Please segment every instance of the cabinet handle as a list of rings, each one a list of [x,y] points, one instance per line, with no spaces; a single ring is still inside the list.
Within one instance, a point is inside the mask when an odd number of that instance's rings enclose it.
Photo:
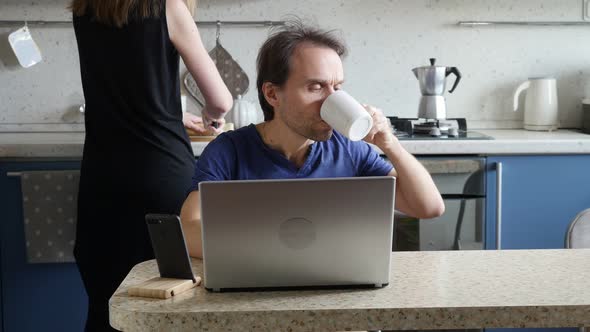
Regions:
[[[496,165],[496,249],[498,250],[502,249],[501,246],[502,240],[501,242],[502,236],[502,162],[497,162]]]

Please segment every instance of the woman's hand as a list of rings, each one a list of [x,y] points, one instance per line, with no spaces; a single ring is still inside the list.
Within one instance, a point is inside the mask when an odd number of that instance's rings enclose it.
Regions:
[[[185,128],[193,131],[196,135],[205,136],[214,136],[220,134],[223,130],[223,126],[225,125],[225,121],[223,118],[217,120],[211,119],[203,112],[203,118],[187,112],[183,112],[183,123]],[[217,128],[213,125],[213,121],[217,123]]]
[[[185,112],[183,114],[183,123],[185,128],[194,131],[196,134],[201,135],[208,135],[208,133],[204,126],[202,119],[202,118],[195,115],[191,113]]]
[[[205,129],[213,133],[213,135],[217,135],[223,132],[223,128],[226,122],[224,118],[214,118],[209,116],[206,108],[204,108],[201,113],[202,118],[202,122]]]

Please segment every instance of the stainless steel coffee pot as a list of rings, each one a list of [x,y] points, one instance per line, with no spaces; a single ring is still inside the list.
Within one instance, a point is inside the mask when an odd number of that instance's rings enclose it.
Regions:
[[[445,91],[446,83],[446,78],[453,73],[456,77],[454,84],[449,93],[453,93],[461,79],[461,75],[457,67],[435,66],[436,59],[431,57],[430,61],[431,65],[429,66],[417,67],[412,70],[419,82],[420,88],[422,95],[420,102],[418,113],[418,118],[431,119],[446,119],[446,103],[443,95]]]

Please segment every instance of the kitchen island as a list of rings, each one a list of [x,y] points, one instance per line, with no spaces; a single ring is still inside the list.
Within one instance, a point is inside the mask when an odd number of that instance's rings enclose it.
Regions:
[[[436,175],[447,173],[453,180],[447,182],[454,185],[460,193],[463,187],[461,178],[473,171],[471,162],[466,163],[456,159],[486,159],[486,204],[470,205],[473,213],[479,209],[487,212],[480,225],[485,228],[485,238],[476,238],[478,248],[495,249],[496,240],[497,202],[503,202],[502,247],[506,249],[539,249],[562,248],[567,225],[578,212],[590,206],[590,193],[582,184],[590,182],[587,166],[590,162],[590,135],[573,130],[560,130],[553,132],[533,132],[522,130],[476,130],[494,138],[493,140],[443,141],[429,140],[401,141],[402,145],[428,166],[429,171]],[[0,235],[0,317],[5,331],[35,331],[39,330],[74,331],[83,329],[86,313],[86,295],[75,263],[43,264],[27,264],[24,232],[23,201],[20,176],[24,171],[79,170],[84,140],[84,132],[0,132],[0,206],[3,212]],[[435,225],[455,225],[459,199],[447,203],[447,218],[423,222]],[[498,164],[503,164],[502,199],[498,200]],[[195,157],[200,156],[207,143],[192,143]],[[450,160],[435,168],[426,158]],[[559,169],[561,174],[558,180],[552,176]],[[42,284],[48,287],[28,287],[32,284]],[[560,332],[577,332],[572,329],[560,329]]]
[[[110,300],[110,320],[113,327],[125,331],[329,331],[362,330],[468,329],[490,327],[573,327],[590,326],[590,263],[590,249],[560,249],[554,250],[392,252],[390,285],[381,289],[364,289],[222,293],[210,293],[201,286],[167,300],[148,299],[128,296],[125,290],[130,286],[157,276],[157,266],[155,261],[144,262],[134,267]],[[202,275],[202,261],[193,260],[193,270],[198,275]]]

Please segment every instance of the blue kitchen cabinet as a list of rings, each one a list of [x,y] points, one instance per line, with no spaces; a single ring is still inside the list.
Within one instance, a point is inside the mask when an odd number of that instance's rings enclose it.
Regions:
[[[505,156],[488,158],[487,186],[486,231],[486,249],[496,249],[496,199],[497,189],[496,180],[498,162],[502,164],[501,191],[502,224],[501,249],[539,249],[564,248],[565,235],[569,224],[578,212],[590,207],[590,155],[549,155],[545,156]]]
[[[486,249],[496,249],[496,214],[498,186],[497,181],[498,165],[501,164],[501,181],[499,198],[501,203],[501,226],[500,249],[543,249],[564,248],[565,237],[569,224],[578,212],[590,207],[590,155],[545,155],[543,156],[493,156],[488,158],[487,183],[486,230]],[[579,329],[523,329],[527,331],[575,332]],[[513,329],[487,329],[496,332],[516,331]]]
[[[4,332],[23,331],[83,331],[87,312],[87,297],[75,263],[27,264],[20,179],[6,174],[10,172],[19,172],[29,170],[60,170],[79,169],[80,165],[78,161],[41,162],[37,161],[0,161],[0,206],[2,213],[0,225],[0,267],[2,328]]]

